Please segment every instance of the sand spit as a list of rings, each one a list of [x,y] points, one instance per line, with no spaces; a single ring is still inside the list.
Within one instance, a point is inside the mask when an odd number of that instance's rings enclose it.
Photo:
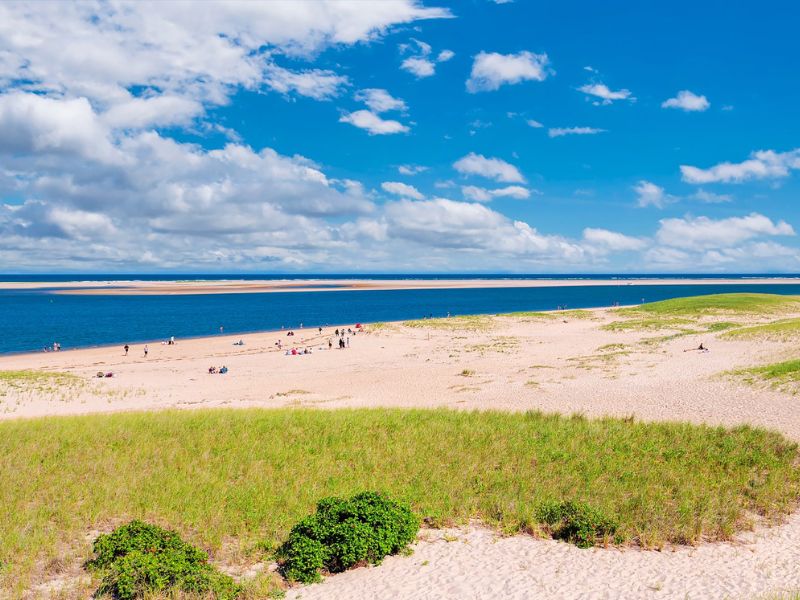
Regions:
[[[698,286],[709,285],[738,284],[748,285],[800,284],[800,279],[789,277],[737,279],[662,279],[654,278],[632,279],[548,279],[526,280],[505,279],[421,280],[408,279],[388,280],[353,279],[329,280],[248,280],[128,281],[123,280],[105,281],[45,282],[0,282],[0,290],[28,290],[56,288],[58,294],[105,295],[138,295],[248,293],[375,290],[425,289],[504,288],[523,288],[627,285],[694,285]]]

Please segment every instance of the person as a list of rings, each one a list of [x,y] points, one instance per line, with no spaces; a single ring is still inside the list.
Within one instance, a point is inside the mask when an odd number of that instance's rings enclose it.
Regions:
[[[346,339],[346,347],[350,348],[350,338],[349,335]]]
[[[321,334],[322,332],[322,327],[320,327],[322,326],[318,327],[318,333]]]
[[[211,366],[210,368],[209,366],[208,373],[210,374],[214,374],[218,371],[217,370],[215,366]]]
[[[339,330],[338,327],[335,331],[335,334],[338,338],[339,334]]]
[[[170,345],[174,345],[175,343],[175,337],[174,335],[170,337],[169,343]]]
[[[145,345],[143,350],[144,352],[144,357],[147,358],[149,350],[148,345]]]
[[[222,366],[219,371],[220,374],[225,374],[228,372],[228,368],[226,366]]]
[[[129,352],[129,345],[127,344],[124,345],[124,350],[125,356],[127,356]]]
[[[223,334],[224,329],[223,326],[220,326],[219,329],[220,334]]]
[[[332,341],[329,337],[328,342],[329,351],[331,348],[332,350]]]

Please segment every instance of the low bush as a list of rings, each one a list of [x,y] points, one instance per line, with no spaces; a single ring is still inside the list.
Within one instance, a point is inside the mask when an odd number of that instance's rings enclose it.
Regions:
[[[282,573],[288,580],[308,583],[321,580],[322,570],[331,573],[341,572],[359,564],[377,564],[387,555],[395,554],[409,545],[414,539],[421,523],[408,505],[396,502],[382,494],[374,492],[362,492],[348,499],[336,498],[325,498],[317,504],[315,513],[299,521],[292,529],[287,540],[277,551]]]
[[[220,600],[227,600],[237,597],[238,587],[231,578],[221,573],[208,563],[208,554],[182,540],[177,533],[136,520],[119,527],[109,534],[100,535],[93,544],[95,558],[87,563],[87,568],[102,572],[102,582],[97,594],[108,594],[120,600],[138,599],[152,593],[174,591],[201,594]]]
[[[593,546],[599,542],[604,542],[615,536],[618,526],[616,520],[605,515],[600,511],[584,503],[568,501],[548,502],[539,507],[537,514],[537,519],[548,526],[554,538],[570,542],[581,548],[587,548]]]

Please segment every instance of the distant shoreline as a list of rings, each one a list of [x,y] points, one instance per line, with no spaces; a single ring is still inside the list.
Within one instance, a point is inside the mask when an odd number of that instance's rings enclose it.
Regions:
[[[658,277],[640,278],[576,279],[570,278],[538,279],[413,279],[365,279],[245,280],[172,280],[154,281],[132,280],[82,281],[63,282],[56,281],[0,282],[0,290],[50,290],[56,294],[89,295],[174,295],[293,292],[373,291],[439,289],[578,287],[648,285],[783,285],[800,283],[800,277],[761,277],[753,276],[746,278],[706,278],[702,279]]]

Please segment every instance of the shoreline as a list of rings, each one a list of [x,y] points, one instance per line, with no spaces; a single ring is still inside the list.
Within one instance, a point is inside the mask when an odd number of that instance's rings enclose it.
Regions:
[[[698,279],[684,278],[617,278],[595,279],[559,278],[547,279],[469,279],[369,279],[349,278],[343,279],[263,280],[194,280],[190,281],[172,280],[157,281],[125,280],[54,282],[0,282],[0,290],[17,291],[41,291],[57,294],[82,295],[193,295],[247,293],[308,292],[414,290],[433,289],[530,288],[569,287],[682,285],[689,286],[718,285],[800,285],[800,277],[758,277],[754,276],[740,279],[723,277]]]

